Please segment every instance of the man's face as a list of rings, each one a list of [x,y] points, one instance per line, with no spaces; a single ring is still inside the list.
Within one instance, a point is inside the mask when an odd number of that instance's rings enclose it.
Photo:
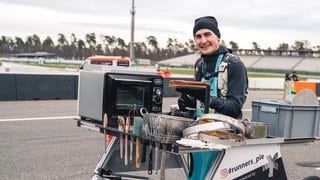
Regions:
[[[201,29],[197,31],[194,38],[195,43],[198,49],[200,50],[201,54],[208,55],[212,54],[213,53],[218,50],[220,44],[220,40],[211,30],[207,29]]]

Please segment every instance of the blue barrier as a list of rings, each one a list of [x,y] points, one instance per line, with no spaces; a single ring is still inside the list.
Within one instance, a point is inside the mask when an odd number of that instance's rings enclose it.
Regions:
[[[58,75],[36,74],[8,74],[4,73],[0,75],[0,101],[23,100],[41,100],[64,99],[77,99],[78,95],[78,75]],[[191,80],[191,78],[164,78],[164,86],[163,93],[164,97],[176,97],[181,94],[175,90],[175,88],[168,87],[169,81],[173,79],[187,80]]]
[[[0,74],[0,85],[1,83],[0,92],[0,100],[4,101],[9,100],[41,100],[64,99],[77,99],[78,89],[78,75],[46,75],[24,74]]]
[[[0,77],[0,101],[12,100],[16,100],[16,95],[17,97],[16,91],[16,87],[15,74],[1,74]]]

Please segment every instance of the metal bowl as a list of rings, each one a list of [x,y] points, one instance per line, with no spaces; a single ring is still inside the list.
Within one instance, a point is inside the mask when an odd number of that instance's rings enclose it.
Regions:
[[[169,115],[161,114],[149,113],[144,115],[144,123],[147,127],[146,130],[148,135],[162,141],[168,141],[180,139],[182,137],[183,133],[182,133],[185,128],[189,127],[194,123],[194,119],[192,119],[181,117]]]

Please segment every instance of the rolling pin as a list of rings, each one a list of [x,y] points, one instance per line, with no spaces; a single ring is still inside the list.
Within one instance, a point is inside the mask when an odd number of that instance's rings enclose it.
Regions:
[[[122,116],[118,116],[118,127],[119,131],[124,132],[125,128],[125,120]],[[123,159],[123,152],[124,140],[123,135],[121,132],[119,136],[120,146],[120,158]]]
[[[129,153],[130,151],[129,157],[129,161],[131,165],[133,162],[133,145],[134,137],[130,135],[129,137],[130,145],[130,150]]]
[[[125,160],[125,165],[128,165],[128,134],[125,134],[125,153],[124,153],[125,155],[124,160],[125,158],[124,162]],[[125,125],[125,133],[129,133],[130,125],[130,117],[127,117]]]
[[[104,151],[106,151],[107,145],[107,138],[106,129],[108,122],[108,120],[107,113],[104,113],[103,121],[104,131]]]

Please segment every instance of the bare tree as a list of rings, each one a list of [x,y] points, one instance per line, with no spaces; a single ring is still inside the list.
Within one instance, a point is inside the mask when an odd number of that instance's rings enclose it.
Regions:
[[[75,34],[73,32],[70,36],[70,43],[69,52],[70,50],[69,54],[73,57],[71,57],[72,59],[76,58],[77,54],[77,38]]]
[[[86,34],[85,39],[86,37],[86,41],[89,46],[90,51],[90,55],[91,55],[95,54],[95,50],[97,41],[96,42],[96,37],[95,33],[88,33],[90,34]]]
[[[51,37],[49,36],[45,37],[47,38],[42,42],[42,47],[44,51],[51,52],[53,51],[55,46],[53,41]]]
[[[230,41],[229,44],[230,45],[232,50],[238,50],[239,48],[238,44],[236,42],[232,41]]]
[[[109,36],[105,35],[107,36],[103,36],[103,42],[105,46],[105,50],[106,54],[114,55],[113,54],[113,50],[115,46],[116,40],[117,39],[113,36]]]
[[[197,50],[196,46],[194,42],[195,41],[191,39],[187,39],[189,40],[185,43],[185,45],[188,49],[189,52],[195,52]]]
[[[13,48],[13,44],[14,44],[12,39],[10,37],[2,36],[1,35],[0,46],[0,52],[5,53],[9,53]]]
[[[302,40],[304,41],[295,41],[293,46],[292,44],[292,48],[293,50],[302,51],[310,50],[310,43],[306,40]]]
[[[252,42],[252,47],[253,45],[252,49],[254,50],[255,55],[260,55],[261,51],[260,46],[258,43],[254,42]]]
[[[147,39],[147,43],[154,49],[151,51],[158,52],[159,52],[159,45],[157,40],[156,37],[152,36],[149,36],[145,39]]]
[[[80,39],[77,41],[78,55],[80,59],[84,59],[86,56],[85,49],[86,51],[85,42],[81,39]]]
[[[59,33],[58,36],[58,45],[60,45],[62,47],[69,44],[67,40],[65,35],[61,33]]]
[[[14,53],[20,53],[24,52],[26,44],[25,46],[25,44],[23,40],[22,39],[22,38],[16,36],[15,39],[15,48]]]

